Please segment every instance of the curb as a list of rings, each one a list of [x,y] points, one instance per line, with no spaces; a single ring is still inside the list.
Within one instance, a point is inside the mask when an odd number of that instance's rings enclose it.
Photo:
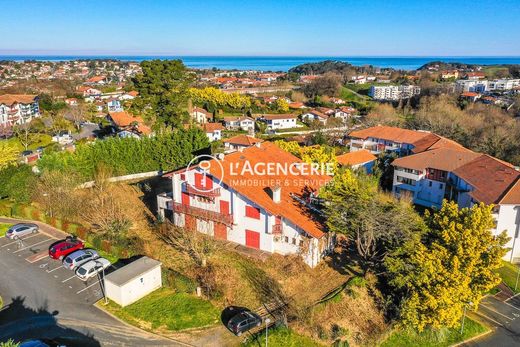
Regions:
[[[478,335],[477,335],[465,340],[458,343],[450,346],[451,347],[455,347],[462,346],[467,343],[470,342],[471,342],[494,332],[496,330],[493,328],[489,328],[489,330]]]
[[[9,217],[0,216],[0,221],[2,220],[6,220],[10,222],[27,223],[33,223],[42,226],[42,225],[48,228],[55,230],[59,233],[63,235],[65,237],[69,235],[69,234],[64,231],[50,225],[46,223],[29,219],[25,219]],[[41,229],[38,231],[54,239],[58,239],[56,236],[49,233]]]
[[[157,337],[169,340],[183,346],[191,347],[195,347],[195,346],[187,343],[176,340],[166,336],[160,335],[154,332],[144,330],[121,319],[99,305],[98,304],[104,299],[101,299],[96,302],[95,302],[93,306],[110,316],[114,319],[126,326],[135,329],[137,329],[145,333],[156,336]]]

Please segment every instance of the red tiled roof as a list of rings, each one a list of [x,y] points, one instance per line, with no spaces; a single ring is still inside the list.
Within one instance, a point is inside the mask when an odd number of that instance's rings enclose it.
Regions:
[[[137,124],[137,130],[142,133],[147,135],[151,133],[151,128],[144,124],[142,117],[134,116],[125,111],[120,112],[110,112],[109,115],[112,120],[117,127],[122,128],[131,126],[135,121]]]
[[[217,131],[215,130],[223,130],[223,127],[221,123],[205,123],[201,125],[203,129],[206,133]]]
[[[204,109],[199,107],[194,107],[193,109],[193,113],[197,112],[202,113],[208,118],[211,118],[213,115]]]
[[[139,94],[139,92],[133,90],[133,91],[128,92],[127,94],[133,96],[133,97],[137,97]]]
[[[348,135],[351,137],[366,139],[370,137],[373,138],[377,138],[395,142],[398,143],[404,143],[411,144],[422,139],[430,134],[429,132],[424,132],[394,127],[384,126],[377,126],[373,127],[360,130],[353,131]]]
[[[37,95],[15,94],[3,94],[5,95],[0,95],[0,104],[4,104],[8,106],[10,106],[14,104],[14,103],[29,104],[34,102],[34,100],[37,96]]]
[[[260,143],[265,142],[261,139],[260,139],[247,135],[242,134],[230,138],[223,141],[225,143],[236,144],[234,145],[251,146],[257,144],[255,143]]]
[[[369,151],[365,149],[356,151],[350,152],[336,157],[339,164],[344,165],[352,166],[366,163],[377,159],[378,158]]]
[[[471,185],[474,189],[470,194],[475,200],[488,204],[497,203],[507,193],[509,189],[518,178],[520,173],[510,164],[487,155],[481,155],[480,157],[454,170],[453,173]]]
[[[520,179],[517,179],[516,183],[512,186],[499,202],[501,204],[506,204],[519,205],[520,203]]]
[[[393,166],[418,170],[422,170],[429,168],[451,172],[479,157],[481,154],[466,150],[462,150],[447,148],[438,148],[429,150],[416,154],[395,159],[392,163]]]
[[[269,120],[286,119],[293,119],[297,118],[297,116],[292,114],[264,114],[266,115],[262,115],[265,119]]]
[[[428,135],[413,143],[414,148],[412,150],[413,153],[418,153],[423,152],[427,150],[442,148],[449,148],[461,150],[471,151],[456,142],[435,134],[429,133]]]
[[[95,83],[103,80],[106,79],[106,76],[95,76],[90,78],[85,82],[90,83]]]
[[[479,95],[478,93],[472,92],[465,92],[461,94],[461,96],[466,97],[475,97]]]

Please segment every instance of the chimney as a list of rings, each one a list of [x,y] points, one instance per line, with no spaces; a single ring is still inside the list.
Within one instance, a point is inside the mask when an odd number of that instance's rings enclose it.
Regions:
[[[261,142],[260,141],[256,143],[255,142],[255,146],[259,148],[261,148]]]
[[[276,186],[270,187],[272,201],[276,203],[280,203],[281,201],[281,187],[278,185],[274,185]]]

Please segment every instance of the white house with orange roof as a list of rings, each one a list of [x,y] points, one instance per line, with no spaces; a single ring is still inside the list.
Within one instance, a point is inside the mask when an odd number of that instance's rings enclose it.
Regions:
[[[40,116],[39,105],[39,99],[37,95],[11,94],[0,95],[0,126],[9,127],[14,125],[27,123]]]
[[[297,127],[297,116],[292,114],[263,114],[259,119],[267,124],[267,128],[271,130],[288,129]]]
[[[221,140],[222,136],[222,130],[224,129],[221,123],[204,123],[203,125],[202,123],[202,128],[208,138],[210,142]]]
[[[257,250],[285,255],[299,254],[310,267],[316,266],[324,256],[332,250],[335,237],[325,231],[321,214],[312,204],[320,187],[326,184],[332,177],[321,173],[307,175],[292,171],[259,172],[245,169],[262,166],[267,171],[267,165],[294,165],[296,171],[305,164],[298,158],[269,142],[263,142],[236,152],[192,166],[164,175],[172,180],[172,193],[158,195],[159,216],[163,218],[170,218],[174,224],[181,227],[192,228],[218,239],[230,241]]]
[[[362,168],[368,173],[372,173],[373,168],[377,159],[377,157],[367,150],[357,150],[359,151],[350,152],[340,155],[336,157],[338,165],[350,167],[355,170]]]
[[[191,116],[194,121],[198,123],[203,124],[209,122],[213,118],[213,114],[212,114],[204,109],[199,107],[194,107],[190,113]]]

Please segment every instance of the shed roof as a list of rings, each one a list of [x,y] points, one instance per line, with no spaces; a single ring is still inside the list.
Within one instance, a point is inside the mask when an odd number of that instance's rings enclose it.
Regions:
[[[161,265],[162,263],[154,259],[152,259],[146,256],[144,256],[126,265],[105,276],[106,280],[111,282],[118,286],[123,286],[123,285],[144,274],[156,267]]]

